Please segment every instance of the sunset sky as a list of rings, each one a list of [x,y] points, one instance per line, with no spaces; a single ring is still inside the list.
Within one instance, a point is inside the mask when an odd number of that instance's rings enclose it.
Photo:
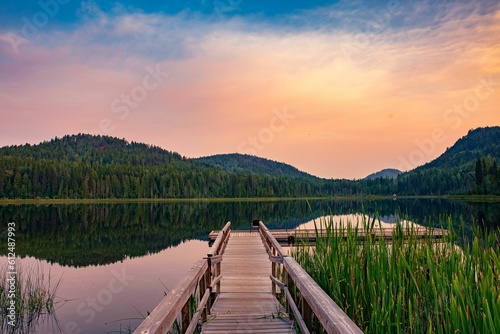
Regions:
[[[104,1],[48,0],[34,1],[2,0],[0,7],[0,146],[39,142],[67,134],[86,133],[107,135],[155,145],[192,157],[235,152],[250,154],[291,164],[304,171],[324,178],[360,178],[384,168],[412,169],[437,157],[472,128],[500,125],[500,3],[496,1],[310,1],[193,0],[189,1]]]

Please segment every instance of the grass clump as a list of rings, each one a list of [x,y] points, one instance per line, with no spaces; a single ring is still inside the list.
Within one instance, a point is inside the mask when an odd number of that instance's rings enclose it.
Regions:
[[[458,238],[458,233],[452,230],[450,220],[442,221],[436,225],[448,226],[448,233],[439,240],[432,238],[433,229],[429,229],[423,236],[411,225],[397,224],[390,239],[374,237],[373,222],[363,217],[361,222],[356,222],[370,233],[363,232],[347,222],[341,224],[341,228],[335,227],[326,219],[320,220],[321,228],[326,229],[327,238],[318,239],[314,251],[306,246],[297,248],[293,254],[301,265],[363,331],[369,333],[500,333],[500,258],[498,233],[481,232],[476,228],[472,238]],[[462,246],[457,246],[459,239]]]
[[[54,283],[51,279],[50,274],[46,278],[43,268],[38,266],[32,267],[24,267],[17,265],[14,276],[7,266],[0,268],[0,327],[4,333],[24,333],[33,330],[35,326],[48,317],[54,316],[57,299],[56,293],[61,282],[61,278]]]

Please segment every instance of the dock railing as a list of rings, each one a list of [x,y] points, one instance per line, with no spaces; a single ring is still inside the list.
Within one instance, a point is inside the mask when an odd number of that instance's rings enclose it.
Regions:
[[[206,257],[197,261],[183,279],[165,296],[151,313],[139,326],[134,332],[134,334],[167,334],[173,326],[181,333],[193,334],[200,322],[205,322],[210,314],[211,304],[220,292],[221,270],[221,262],[230,234],[230,222],[228,222],[221,231],[215,241]]]
[[[285,306],[289,315],[293,317],[302,334],[307,334],[313,332],[313,318],[317,319],[321,325],[324,331],[330,334],[363,333],[360,329],[344,312],[322,289],[296,261],[286,253],[264,224],[260,220],[259,225],[259,232],[265,246],[271,262],[271,276],[272,291],[277,297],[277,287],[284,291],[285,299]]]

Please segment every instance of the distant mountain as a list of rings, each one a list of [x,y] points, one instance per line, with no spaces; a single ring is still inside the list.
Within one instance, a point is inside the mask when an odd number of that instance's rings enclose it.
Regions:
[[[397,169],[384,169],[378,172],[374,173],[373,173],[364,178],[364,180],[371,180],[379,178],[392,179],[399,177],[397,176],[403,172]]]
[[[31,157],[35,159],[106,164],[122,164],[134,166],[145,166],[169,164],[174,161],[180,161],[187,160],[177,153],[165,150],[159,147],[135,142],[129,142],[123,139],[106,136],[83,134],[76,135],[67,135],[61,138],[57,138],[34,145],[27,144],[18,146],[9,146],[0,148],[0,156],[23,157],[21,158]]]
[[[235,153],[233,154],[222,154],[198,158],[192,160],[196,162],[206,164],[207,166],[218,167],[223,169],[231,173],[256,174],[265,174],[275,176],[279,176],[296,177],[316,179],[316,177],[301,171],[291,165],[267,159],[249,155]]]
[[[0,148],[0,198],[70,198],[74,199],[131,198],[225,198],[331,196],[335,194],[357,194],[361,188],[350,180],[330,181],[316,178],[289,165],[255,157],[240,155],[227,155],[197,159],[187,159],[176,153],[154,146],[106,136],[79,134],[54,139],[35,145],[8,146]]]
[[[106,136],[96,136],[84,134],[70,135],[33,145],[8,146],[0,148],[0,198],[89,198],[93,199],[110,198],[209,198],[300,197],[352,195],[390,195],[394,193],[402,195],[495,194],[500,195],[500,127],[486,127],[472,130],[436,159],[411,171],[398,175],[396,179],[389,178],[400,171],[386,170],[373,174],[362,180],[322,179],[301,171],[291,165],[249,155],[235,154],[224,154],[194,159],[188,159],[175,152],[168,151],[159,147]]]
[[[493,127],[484,127],[470,130],[467,135],[459,139],[453,146],[448,148],[441,156],[426,164],[417,168],[417,170],[423,170],[435,168],[456,168],[456,167],[475,163],[478,158],[489,156],[495,158],[496,160],[500,160],[500,126]]]
[[[473,129],[469,131],[467,135],[461,138],[451,147],[446,150],[441,156],[426,164],[399,176],[397,180],[398,186],[397,192],[412,195],[438,195],[461,194],[493,194],[500,195],[500,170],[498,162],[500,158],[500,126]]]

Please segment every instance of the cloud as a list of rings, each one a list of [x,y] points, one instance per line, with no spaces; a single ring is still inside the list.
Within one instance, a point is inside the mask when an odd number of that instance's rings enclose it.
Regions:
[[[431,4],[405,3],[383,28],[365,33],[366,22],[385,9],[383,4],[374,9],[350,6],[345,2],[317,11],[303,11],[301,17],[289,17],[288,21],[303,22],[294,27],[237,16],[220,22],[194,13],[182,12],[177,16],[129,11],[121,8],[108,13],[93,5],[82,8],[82,23],[69,30],[45,30],[20,48],[20,53],[13,52],[7,38],[9,31],[0,33],[0,87],[3,97],[0,101],[1,124],[0,133],[16,123],[20,132],[8,136],[0,135],[0,144],[36,142],[58,135],[94,130],[106,134],[158,145],[191,156],[237,151],[242,142],[268,128],[274,116],[273,110],[286,107],[295,117],[256,153],[261,156],[288,162],[319,176],[361,177],[370,173],[375,166],[385,167],[396,166],[398,156],[412,149],[415,138],[426,137],[435,127],[450,128],[443,120],[443,112],[455,103],[462,101],[478,82],[480,76],[500,74],[499,10],[486,11],[480,6],[458,3],[450,7]],[[147,94],[120,112],[112,102],[139,93],[150,70],[157,67],[167,74],[155,89],[145,90]],[[463,121],[463,132],[481,122],[499,122],[494,104],[499,100],[497,94],[481,104],[481,110]],[[342,24],[325,25],[320,30],[312,23],[323,11],[325,20],[343,20]],[[411,22],[402,22],[409,13],[419,13]],[[417,24],[419,18],[432,23],[429,27]],[[424,5],[434,7],[433,17],[428,17],[431,10]],[[450,146],[454,137],[450,135],[449,141],[441,144]],[[374,163],[362,164],[364,158]]]

